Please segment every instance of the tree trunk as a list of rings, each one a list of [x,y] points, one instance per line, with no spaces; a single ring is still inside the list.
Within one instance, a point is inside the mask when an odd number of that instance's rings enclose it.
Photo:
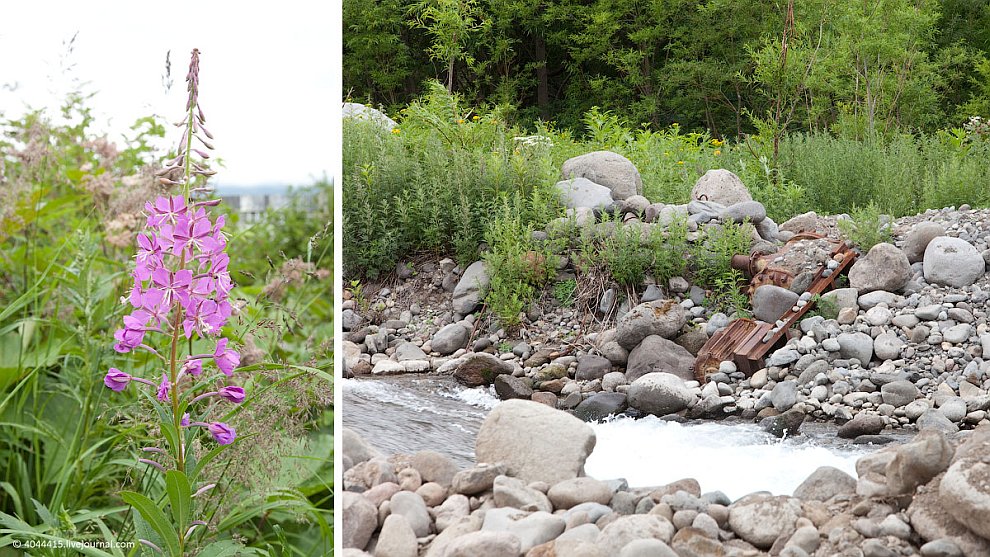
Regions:
[[[545,41],[541,35],[535,35],[536,62],[537,62],[536,70],[538,82],[537,93],[537,103],[539,110],[540,118],[546,120],[550,120],[549,107],[549,91],[547,61],[547,55]]]

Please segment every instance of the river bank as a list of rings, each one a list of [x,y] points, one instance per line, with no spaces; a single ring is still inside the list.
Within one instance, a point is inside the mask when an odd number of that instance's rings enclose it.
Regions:
[[[990,402],[990,325],[988,319],[990,211],[952,207],[903,218],[852,222],[848,216],[797,215],[777,225],[733,173],[714,169],[699,179],[687,205],[652,202],[641,196],[637,172],[618,155],[598,152],[567,161],[557,191],[569,214],[532,233],[532,250],[519,256],[536,267],[551,261],[557,275],[507,329],[486,309],[500,272],[488,257],[463,267],[448,258],[403,261],[387,283],[361,285],[346,292],[343,312],[345,377],[421,374],[447,378],[465,387],[490,386],[501,400],[478,429],[474,462],[444,467],[473,478],[488,477],[478,492],[464,493],[452,484],[430,480],[416,464],[405,475],[438,484],[420,495],[430,509],[459,494],[468,499],[463,532],[441,538],[452,523],[433,523],[416,531],[416,552],[437,557],[471,554],[579,555],[577,546],[557,547],[558,536],[585,522],[568,524],[568,502],[557,504],[549,494],[560,483],[598,498],[569,502],[603,504],[609,509],[589,520],[586,555],[619,554],[627,549],[606,532],[614,520],[638,534],[622,539],[655,538],[679,555],[914,555],[990,555],[985,536],[969,517],[987,516],[986,484],[961,478],[983,465],[960,456],[984,449]],[[828,435],[859,444],[884,444],[920,431],[918,439],[859,457],[852,475],[830,466],[810,473],[810,485],[828,485],[814,497],[794,493],[745,495],[738,499],[702,490],[697,478],[644,487],[588,475],[587,461],[598,438],[593,425],[610,416],[657,420],[740,420],[778,438],[796,437],[819,424],[829,424]],[[379,485],[399,479],[407,459],[350,458],[345,488],[371,492],[379,523],[354,545],[376,549],[392,508]],[[635,253],[653,254],[674,245],[688,261],[680,275],[645,274],[641,283],[621,283],[618,266],[596,266],[587,253],[613,258],[617,241]],[[767,331],[765,355],[711,362],[699,357],[718,335],[748,318]],[[565,525],[561,531],[532,544],[500,510],[487,529],[488,511],[505,508],[539,514],[534,523]],[[730,520],[731,509],[751,508],[773,532],[760,534]],[[727,265],[732,253],[749,254],[750,283],[739,283]],[[468,542],[467,549],[436,549],[461,536],[506,551],[489,554]],[[624,458],[619,447],[607,451],[627,465],[650,447],[648,441]],[[519,546],[491,540],[491,532],[514,531]],[[977,495],[965,505],[952,492],[965,483]],[[395,431],[416,436],[417,428],[394,422]],[[494,420],[497,441],[487,440],[486,428]],[[666,523],[640,518],[654,510]],[[978,449],[955,448],[973,438]],[[818,296],[817,284],[837,287]],[[540,474],[563,470],[565,475],[546,478]],[[368,509],[361,500],[348,495],[350,503]],[[525,464],[512,464],[513,458],[529,456]]]

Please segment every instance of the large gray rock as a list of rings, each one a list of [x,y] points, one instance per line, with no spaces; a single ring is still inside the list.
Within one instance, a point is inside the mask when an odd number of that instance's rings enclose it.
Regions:
[[[501,462],[507,465],[509,474],[528,482],[543,481],[552,484],[584,474],[584,463],[594,448],[596,439],[593,429],[576,417],[536,402],[517,400],[509,400],[498,404],[487,416],[478,433],[476,443],[476,457],[479,462]]]
[[[376,507],[366,498],[360,494],[349,491],[344,491],[340,494],[343,499],[342,510],[342,542],[344,548],[351,548],[364,549],[367,545],[378,526],[378,512]]]
[[[641,195],[643,191],[642,179],[639,172],[633,163],[623,156],[609,151],[596,151],[568,159],[562,164],[561,173],[564,180],[580,177],[586,178],[611,190],[613,200],[624,200],[635,195]]]
[[[452,299],[454,312],[464,315],[471,313],[476,309],[487,293],[490,285],[490,278],[483,261],[475,261],[463,273],[454,290]]]
[[[788,289],[766,283],[756,288],[753,294],[752,300],[753,314],[756,319],[769,323],[773,323],[794,306],[800,296]]]
[[[821,298],[834,304],[838,310],[845,308],[859,309],[858,299],[859,295],[857,290],[853,288],[842,288],[833,290],[822,294]]]
[[[512,365],[491,354],[480,352],[470,354],[464,357],[453,373],[453,378],[463,385],[473,387],[492,384],[496,376],[502,374],[511,374],[513,370]]]
[[[593,395],[582,401],[574,410],[574,415],[580,419],[588,422],[601,420],[611,415],[615,415],[624,412],[628,406],[626,393],[617,392],[601,392]]]
[[[627,381],[632,382],[649,373],[661,372],[673,374],[684,380],[693,380],[694,378],[691,368],[694,362],[694,357],[683,347],[668,339],[655,335],[650,335],[643,339],[641,343],[630,352],[627,360],[626,375]]]
[[[858,437],[862,435],[875,435],[880,433],[884,427],[883,419],[879,415],[864,411],[861,411],[855,415],[853,419],[847,422],[840,427],[837,433],[837,437],[850,439]]]
[[[454,493],[447,498],[442,504],[433,508],[436,530],[441,533],[448,528],[458,523],[464,518],[469,516],[471,511],[470,506],[470,499],[465,495],[458,493]],[[487,489],[491,488],[490,482]]]
[[[798,394],[796,381],[781,381],[776,384],[770,394],[770,401],[774,408],[779,412],[784,412],[790,409],[797,401]]]
[[[662,516],[649,514],[637,514],[628,516],[622,516],[607,525],[599,534],[596,544],[601,547],[606,555],[618,555],[622,548],[634,540],[653,538],[669,544],[673,537],[675,529],[672,523]]]
[[[900,357],[901,351],[905,344],[895,333],[890,332],[886,332],[877,336],[874,340],[874,353],[879,360],[892,360]]]
[[[526,553],[534,547],[554,539],[564,531],[566,524],[564,519],[545,511],[539,511],[525,516],[515,515],[506,520],[500,519],[488,520],[488,514],[481,531],[503,530],[516,536],[520,541],[520,554]]]
[[[530,399],[534,392],[529,383],[521,377],[516,377],[509,374],[498,374],[494,380],[494,385],[496,393],[501,400],[516,399]]]
[[[656,301],[639,304],[620,318],[617,325],[615,339],[625,350],[633,350],[646,336],[655,335],[670,339],[674,337],[686,323],[688,318],[686,310],[679,304],[671,300],[658,300]]]
[[[760,549],[769,549],[778,537],[794,528],[795,521],[802,515],[802,507],[799,499],[783,496],[749,495],[729,506],[729,527],[741,538]]]
[[[945,235],[945,231],[941,224],[933,222],[923,222],[914,226],[905,238],[903,250],[910,263],[915,263],[923,261],[925,251],[928,245],[934,238]]]
[[[926,484],[933,478],[945,470],[950,464],[954,451],[941,432],[934,430],[926,430],[918,433],[911,442],[904,444],[896,449],[894,458],[887,464],[885,473],[888,490],[891,495],[913,494],[918,486]]]
[[[747,221],[755,225],[763,221],[766,217],[766,210],[763,204],[757,201],[743,201],[731,205],[725,208],[720,214],[720,218],[724,221],[729,221],[737,223],[741,223]]]
[[[817,469],[794,490],[793,497],[803,500],[827,501],[835,495],[855,493],[857,480],[840,469],[829,466],[822,466]]]
[[[359,464],[366,461],[383,456],[381,452],[371,446],[357,433],[353,430],[347,427],[343,427],[341,435],[342,441],[342,453],[350,458],[353,465]]]
[[[415,534],[417,538],[424,537],[430,533],[431,520],[425,503],[422,497],[414,492],[406,491],[400,491],[393,496],[390,500],[390,504],[391,514],[403,516]]]
[[[430,450],[423,450],[413,454],[410,460],[410,466],[416,469],[419,473],[423,482],[433,482],[445,487],[451,486],[454,475],[459,471],[459,467],[447,456],[438,452]]]
[[[990,429],[984,425],[982,433],[978,430],[960,447],[959,454],[940,482],[939,493],[942,504],[957,521],[963,524],[976,534],[986,539],[990,539],[990,456],[990,445],[987,434]]]
[[[581,207],[586,207],[603,211],[611,208],[614,203],[610,189],[582,177],[556,182],[555,188],[561,203],[564,207],[575,209]]]
[[[970,244],[962,239],[945,236],[941,236],[931,240],[925,251],[923,263],[924,277],[929,283],[955,287],[963,287],[972,285],[976,280],[984,274],[986,264],[981,254]]]
[[[938,540],[947,540],[961,550],[966,557],[984,557],[990,554],[990,540],[977,536],[964,525],[955,520],[942,503],[938,491],[934,489],[920,490],[915,494],[907,512],[912,528],[925,540],[931,541]],[[937,476],[932,483],[939,482]]]
[[[529,512],[536,511],[551,512],[553,508],[550,501],[544,493],[528,486],[522,480],[503,475],[496,477],[493,483],[493,501],[497,507],[507,507]]]
[[[474,495],[491,489],[496,478],[505,474],[507,470],[506,465],[499,463],[481,463],[472,468],[459,471],[452,479],[452,489],[455,493],[467,495]]]
[[[396,127],[397,123],[382,112],[374,108],[359,103],[345,102],[342,108],[342,118],[349,119],[361,120],[374,123],[386,131],[390,131]]]
[[[840,353],[843,358],[857,358],[864,366],[870,362],[872,358],[874,343],[870,335],[863,333],[842,333],[837,338],[840,348]]]
[[[911,381],[905,380],[896,380],[887,383],[881,386],[881,394],[883,402],[898,407],[904,406],[914,401],[919,396],[919,390]]]
[[[880,290],[895,292],[901,290],[911,277],[911,269],[907,256],[899,249],[890,243],[879,243],[872,247],[866,255],[855,262],[849,272],[849,281],[850,287],[855,288],[861,293],[865,293]]]
[[[468,533],[449,542],[444,552],[435,557],[519,557],[521,550],[521,543],[517,536],[509,532],[499,531],[479,531]]]
[[[639,378],[630,385],[627,394],[629,406],[643,412],[659,416],[675,413],[687,408],[695,402],[697,397],[684,385],[684,381],[677,376],[667,373],[650,373]]]
[[[418,545],[415,533],[403,516],[398,514],[391,514],[385,519],[375,547],[375,557],[418,557]]]
[[[464,348],[470,336],[470,331],[466,328],[458,323],[451,323],[441,328],[433,337],[431,342],[432,350],[443,355],[447,355],[451,354],[459,349]]]
[[[818,215],[812,211],[793,217],[779,225],[779,230],[785,232],[790,232],[794,234],[799,234],[803,232],[816,232],[818,225]]]
[[[691,200],[699,200],[712,201],[727,206],[746,201],[752,201],[752,196],[739,177],[726,169],[714,169],[708,171],[697,180],[691,192]]]
[[[580,504],[592,502],[605,505],[609,503],[613,495],[612,490],[606,483],[589,477],[579,477],[559,482],[551,487],[547,493],[548,497],[556,510],[569,509]]]
[[[582,381],[588,381],[596,379],[600,379],[611,370],[611,363],[606,357],[590,354],[581,357],[578,361],[578,365],[575,374],[575,379]]]

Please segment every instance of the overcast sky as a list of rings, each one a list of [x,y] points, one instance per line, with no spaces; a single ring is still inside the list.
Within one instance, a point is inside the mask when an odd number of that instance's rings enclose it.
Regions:
[[[37,1],[5,3],[0,39],[0,113],[13,118],[28,108],[59,107],[74,78],[82,84],[82,92],[96,94],[88,104],[94,109],[98,126],[116,140],[137,118],[156,113],[173,122],[181,118],[184,106],[186,73],[192,48],[200,48],[200,102],[215,140],[216,153],[226,164],[214,179],[216,185],[310,184],[334,171],[331,117],[339,108],[338,94],[331,91],[331,73],[339,73],[339,57],[331,52],[331,22],[339,13],[339,3],[291,1],[246,3],[230,1],[97,2]],[[163,79],[167,51],[171,51],[172,93],[166,96]],[[178,139],[174,128],[169,128],[169,147]],[[76,38],[71,54],[66,46],[74,34]]]

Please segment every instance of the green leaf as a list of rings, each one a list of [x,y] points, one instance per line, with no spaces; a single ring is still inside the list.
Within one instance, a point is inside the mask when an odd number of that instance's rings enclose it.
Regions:
[[[207,546],[199,552],[198,557],[223,557],[237,555],[243,555],[246,548],[240,544],[232,540],[222,540],[213,543]]]
[[[181,557],[180,547],[178,535],[160,508],[148,498],[140,493],[129,491],[123,491],[119,494],[123,500],[134,507],[156,532],[160,535],[170,554],[174,557]]]
[[[183,530],[187,527],[192,503],[190,485],[188,479],[182,472],[175,470],[170,470],[166,472],[166,489],[175,523],[179,530]]]

